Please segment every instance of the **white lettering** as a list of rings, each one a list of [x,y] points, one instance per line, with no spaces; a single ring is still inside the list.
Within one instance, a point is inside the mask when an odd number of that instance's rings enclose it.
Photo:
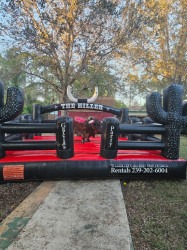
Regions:
[[[99,109],[98,107],[99,110],[103,110],[103,105],[99,105]]]
[[[74,109],[75,107],[75,103],[71,103],[71,108]]]
[[[120,168],[116,169],[114,166],[112,169],[111,167],[111,173],[131,173],[131,170],[128,168]]]
[[[116,174],[130,173],[133,174],[168,174],[168,165],[160,164],[150,164],[152,163],[144,164],[143,163],[137,164],[132,164],[128,163],[130,164],[111,164],[111,173]],[[147,167],[147,165],[153,166],[151,167]]]
[[[66,137],[65,139],[66,135],[66,124],[64,123],[61,124],[62,132],[62,148],[65,149],[66,149]]]
[[[66,106],[67,109],[70,108],[70,103],[67,103]]]
[[[82,103],[78,103],[78,108],[82,108]]]
[[[61,104],[62,109],[65,109],[66,105],[67,104]]]
[[[110,127],[110,132],[109,143],[109,147],[112,147],[113,143],[114,131],[115,127],[113,126]]]
[[[78,105],[77,104],[77,109],[90,109],[101,110],[102,112],[103,108],[103,105],[96,104],[82,103],[77,103]],[[76,109],[76,104],[74,103],[68,103],[64,104],[60,104],[62,109]]]

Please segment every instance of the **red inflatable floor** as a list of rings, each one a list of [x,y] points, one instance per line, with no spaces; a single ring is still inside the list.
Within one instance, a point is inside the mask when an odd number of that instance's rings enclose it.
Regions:
[[[66,159],[61,159],[56,156],[56,150],[7,150],[4,158],[0,159],[0,181],[14,181],[37,180],[75,179],[96,178],[94,179],[107,178],[137,178],[182,179],[186,179],[186,169],[187,163],[184,159],[174,160],[170,160],[161,156],[159,150],[119,150],[116,159],[106,159],[100,156],[100,135],[95,138],[91,139],[91,142],[81,143],[81,137],[74,137],[74,157]],[[42,148],[56,148],[55,136],[37,136],[32,140],[38,146],[37,142],[42,141],[41,146],[47,144]],[[12,149],[15,145],[12,141]],[[124,141],[124,137],[120,139]],[[50,146],[50,141],[52,142]]]
[[[45,161],[63,161],[63,159],[59,159],[56,155],[56,150],[23,150],[19,151],[6,151],[6,155],[4,158],[0,159],[0,163],[17,162],[36,162],[36,161],[40,162]],[[75,136],[74,141],[74,157],[65,160],[74,161],[79,160],[83,161],[92,160],[100,160],[106,160],[99,155],[100,151],[100,136],[95,138],[91,138],[91,142],[81,143],[81,137]],[[114,160],[141,160],[158,161],[169,160],[164,157],[160,155],[160,150],[118,150],[118,156]],[[55,141],[55,136],[35,136],[33,141],[51,141]],[[125,140],[123,137],[121,140]]]

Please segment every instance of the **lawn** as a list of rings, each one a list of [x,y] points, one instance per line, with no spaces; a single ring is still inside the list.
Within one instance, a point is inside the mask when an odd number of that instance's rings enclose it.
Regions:
[[[186,193],[187,184],[187,180],[160,180],[130,181],[122,180],[122,185],[129,222],[134,246],[134,250],[186,250],[187,232],[187,191]],[[187,159],[187,136],[181,136],[180,155],[183,158]]]

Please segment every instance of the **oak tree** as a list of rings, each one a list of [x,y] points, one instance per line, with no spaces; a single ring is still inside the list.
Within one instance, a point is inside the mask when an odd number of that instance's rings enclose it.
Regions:
[[[103,0],[34,0],[9,0],[0,4],[2,14],[4,15],[1,23],[0,34],[5,36],[11,38],[15,45],[19,47],[27,56],[27,63],[25,71],[27,73],[41,79],[43,84],[48,84],[59,96],[60,101],[63,101],[66,96],[66,89],[68,85],[72,85],[83,77],[85,71],[93,64],[102,64],[110,60],[113,53],[118,50],[137,35],[141,23],[139,9],[140,1],[129,0],[125,1]]]

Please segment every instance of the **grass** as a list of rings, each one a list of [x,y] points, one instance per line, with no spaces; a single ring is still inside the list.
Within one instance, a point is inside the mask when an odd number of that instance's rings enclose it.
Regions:
[[[186,193],[187,184],[186,180],[171,181],[171,180],[166,181],[150,180],[144,181],[130,181],[124,186],[123,184],[123,191],[125,199],[126,207],[134,246],[134,250],[185,250],[187,246],[186,244],[187,240],[187,191]],[[181,136],[180,157],[187,159],[187,136]]]
[[[187,160],[187,136],[183,135],[182,137],[181,135],[180,144],[180,157],[181,157]]]

